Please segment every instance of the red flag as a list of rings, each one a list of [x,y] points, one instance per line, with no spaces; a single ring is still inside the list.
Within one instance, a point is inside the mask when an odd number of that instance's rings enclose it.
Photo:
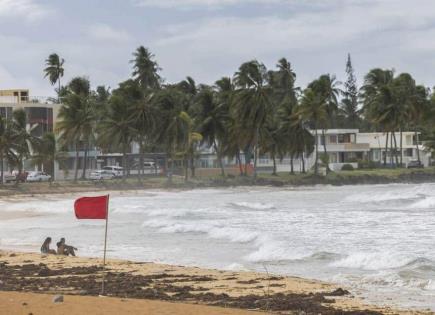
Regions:
[[[88,197],[84,197],[80,198],[75,201],[74,206],[75,214],[77,219],[107,219],[108,211],[108,206],[109,196]]]

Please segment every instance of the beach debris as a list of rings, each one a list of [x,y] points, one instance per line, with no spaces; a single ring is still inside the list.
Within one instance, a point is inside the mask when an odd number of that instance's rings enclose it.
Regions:
[[[198,284],[210,286],[207,281],[219,280],[208,276],[198,275],[160,273],[156,274],[140,275],[127,272],[116,272],[111,270],[106,273],[106,287],[107,296],[122,298],[150,299],[179,302],[187,302],[244,309],[253,309],[274,312],[282,312],[291,314],[354,315],[380,315],[380,312],[368,310],[343,310],[334,308],[332,297],[350,294],[347,290],[340,288],[329,291],[314,293],[288,293],[250,294],[238,296],[233,296],[223,293],[214,293]],[[101,268],[94,266],[86,266],[51,269],[44,264],[31,264],[29,265],[4,265],[0,270],[0,281],[4,282],[0,290],[35,292],[61,292],[65,294],[99,296],[101,279],[99,275]],[[52,303],[63,303],[63,295],[55,295]],[[34,277],[41,270],[48,270],[49,276]],[[281,278],[276,277],[276,281]]]
[[[64,296],[62,295],[55,295],[52,300],[53,303],[63,303],[64,301]]]

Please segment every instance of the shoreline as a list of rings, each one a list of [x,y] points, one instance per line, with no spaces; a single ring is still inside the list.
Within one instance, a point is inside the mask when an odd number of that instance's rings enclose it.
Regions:
[[[160,264],[148,262],[139,262],[111,259],[107,265],[106,286],[109,297],[114,298],[164,301],[178,304],[183,303],[236,309],[263,311],[285,314],[296,312],[304,312],[308,314],[434,314],[430,312],[411,310],[399,310],[384,306],[368,305],[348,291],[334,284],[295,277],[287,277],[258,272],[230,271]],[[71,257],[18,252],[0,250],[0,301],[5,291],[14,291],[28,294],[32,293],[57,294],[80,296],[98,296],[101,283],[101,258]]]
[[[280,187],[284,188],[299,187],[312,187],[318,185],[331,185],[335,186],[354,185],[402,184],[435,183],[435,167],[423,169],[396,169],[362,170],[346,171],[331,173],[326,176],[317,176],[313,174],[300,174],[290,175],[286,173],[281,173],[277,175],[260,174],[258,178],[237,176],[215,177],[203,177],[190,179],[186,183],[182,176],[174,176],[172,183],[168,183],[165,177],[146,177],[140,181],[136,178],[110,180],[99,182],[87,181],[61,181],[50,184],[45,182],[41,183],[27,183],[16,185],[5,185],[0,188],[0,197],[47,195],[83,193],[90,192],[115,191],[119,192],[128,191],[141,191],[161,189],[166,190],[186,190],[206,188],[262,187]]]

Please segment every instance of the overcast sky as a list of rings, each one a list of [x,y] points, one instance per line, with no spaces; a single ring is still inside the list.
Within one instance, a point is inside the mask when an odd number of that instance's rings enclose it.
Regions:
[[[93,86],[104,84],[113,88],[121,81],[127,79],[131,72],[130,60],[132,52],[140,45],[144,45],[154,53],[167,82],[176,82],[190,75],[198,82],[211,83],[223,76],[231,76],[242,62],[257,58],[269,68],[274,67],[278,58],[285,57],[291,62],[297,74],[297,84],[302,86],[324,73],[335,74],[339,80],[344,80],[344,72],[347,53],[351,54],[360,85],[363,75],[373,67],[394,68],[397,72],[410,72],[418,82],[431,86],[435,84],[435,2],[431,0],[149,0],[78,0],[71,1],[37,0],[0,0],[0,88],[29,88],[33,96],[53,94],[53,89],[43,76],[44,60],[53,51],[65,58],[65,82],[74,76],[88,76]]]

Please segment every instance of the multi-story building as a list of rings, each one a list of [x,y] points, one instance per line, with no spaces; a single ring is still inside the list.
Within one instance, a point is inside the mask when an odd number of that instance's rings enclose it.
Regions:
[[[371,161],[383,165],[385,154],[387,166],[396,161],[395,155],[398,155],[397,161],[400,161],[400,143],[402,143],[402,162],[405,167],[410,161],[419,159],[424,166],[429,166],[431,162],[431,153],[427,151],[423,145],[415,138],[420,136],[411,131],[402,132],[402,138],[400,141],[400,133],[395,133],[398,151],[391,150],[390,136],[387,152],[385,149],[386,134],[381,132],[367,133],[360,133],[358,129],[326,129],[323,134],[322,130],[317,130],[318,155],[320,163],[321,157],[325,152],[325,146],[330,168],[335,171],[340,171],[344,164],[351,164],[354,168],[358,168],[360,161]],[[217,158],[212,148],[206,148],[201,151],[198,167],[213,168],[218,168]],[[292,164],[295,172],[301,171],[304,163],[306,170],[310,169],[314,166],[315,158],[314,151],[311,155],[295,157]],[[273,167],[273,159],[267,154],[259,156],[257,164],[259,171],[271,171]],[[282,159],[276,159],[277,172],[288,172],[291,168],[291,160],[289,156],[286,156]],[[237,161],[224,158],[223,161],[226,167],[234,167]],[[243,164],[245,160],[241,151],[241,159]],[[313,136],[316,132],[312,131]]]
[[[58,113],[60,105],[53,102],[48,97],[34,97],[30,98],[28,89],[13,89],[9,90],[0,90],[0,116],[7,118],[11,118],[14,110],[23,109],[27,113],[28,129],[31,130],[33,136],[40,137],[47,132],[53,132],[56,127]],[[26,161],[25,166],[26,169],[34,168],[29,161]],[[8,170],[8,165],[5,165],[5,169]],[[56,172],[57,167],[55,167]]]

